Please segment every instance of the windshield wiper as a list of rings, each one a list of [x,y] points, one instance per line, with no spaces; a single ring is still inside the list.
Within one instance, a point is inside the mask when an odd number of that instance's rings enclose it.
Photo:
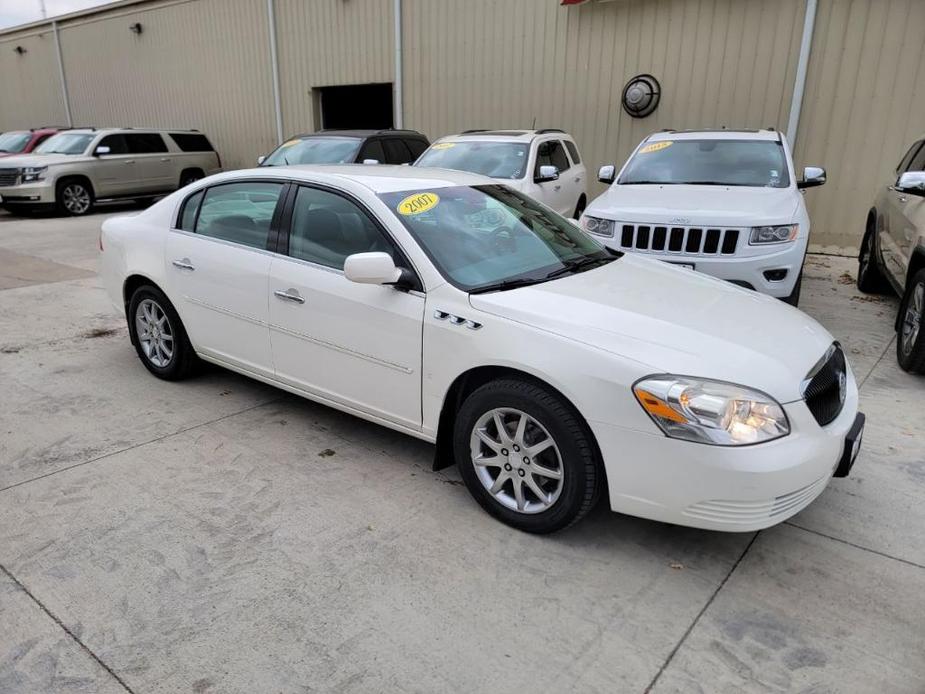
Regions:
[[[555,270],[546,275],[546,279],[551,279],[565,275],[578,273],[592,268],[592,266],[597,266],[608,263],[615,259],[614,257],[596,257],[586,256],[578,260],[563,261],[563,267]]]
[[[535,284],[543,282],[547,278],[519,278],[504,280],[475,288],[469,290],[469,294],[477,294],[495,291],[501,291]]]

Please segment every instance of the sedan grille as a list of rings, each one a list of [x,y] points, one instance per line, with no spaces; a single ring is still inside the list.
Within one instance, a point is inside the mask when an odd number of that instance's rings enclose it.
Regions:
[[[14,168],[6,168],[4,169],[0,169],[0,186],[12,186],[17,184],[18,180],[19,170]]]
[[[627,250],[660,253],[675,253],[683,255],[735,255],[742,229],[734,229],[666,226],[645,224],[623,224],[615,233],[621,247]]]
[[[843,351],[838,343],[833,343],[824,356],[809,373],[803,383],[802,389],[804,401],[818,423],[823,426],[828,424],[838,417],[844,405],[847,389],[847,364]]]

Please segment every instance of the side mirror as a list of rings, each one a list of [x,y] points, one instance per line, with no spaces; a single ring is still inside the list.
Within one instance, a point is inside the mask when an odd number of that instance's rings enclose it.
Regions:
[[[553,181],[557,180],[559,177],[559,172],[558,168],[552,165],[541,165],[537,173],[534,178],[534,182],[539,183]]]
[[[402,270],[397,267],[389,254],[382,252],[363,252],[350,255],[346,259],[344,265],[345,276],[351,281],[364,284],[390,284],[397,283],[403,276]]]
[[[896,189],[903,192],[914,195],[925,196],[925,171],[917,171],[915,172],[906,172],[900,175],[896,185]]]
[[[262,155],[257,157],[257,166],[261,166],[266,159],[266,155]]]
[[[610,185],[615,181],[616,175],[616,169],[614,165],[610,164],[609,165],[605,165],[600,168],[598,174],[598,180],[603,183]]]
[[[97,156],[109,154],[111,151],[111,147],[102,145],[95,148],[93,155]]]
[[[367,165],[377,165],[380,163],[379,160],[371,158],[367,158],[362,161],[362,164]]]
[[[806,166],[803,171],[803,179],[797,183],[798,189],[804,189],[812,187],[820,186],[826,183],[826,172],[824,168],[812,166]]]

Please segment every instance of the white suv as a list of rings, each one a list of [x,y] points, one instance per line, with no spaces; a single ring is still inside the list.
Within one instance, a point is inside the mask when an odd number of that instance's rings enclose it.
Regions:
[[[586,171],[574,140],[570,135],[559,129],[501,131],[471,130],[436,140],[413,165],[417,166],[447,168],[481,174],[526,194],[565,216],[579,218],[587,203]]]
[[[803,263],[811,225],[800,190],[825,183],[825,169],[806,167],[801,181],[796,180],[789,144],[781,133],[769,130],[663,131],[644,138],[617,176],[614,165],[601,167],[598,180],[611,185],[607,191],[591,202],[581,220],[582,228],[614,249],[641,253],[693,269],[778,298],[796,306],[799,299]]]

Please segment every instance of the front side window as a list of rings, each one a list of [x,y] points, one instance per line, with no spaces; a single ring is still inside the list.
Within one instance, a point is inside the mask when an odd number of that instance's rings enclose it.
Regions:
[[[354,137],[318,136],[292,139],[282,144],[266,158],[262,165],[267,166],[274,166],[308,164],[327,164],[350,163],[354,162],[362,140]]]
[[[374,160],[380,163],[385,163],[385,154],[381,142],[376,139],[368,140],[364,145],[360,155],[359,160],[361,162],[368,160]]]
[[[896,173],[899,174],[906,172],[913,158],[923,145],[923,141],[917,141],[911,146],[902,159],[896,169]]]
[[[208,188],[203,196],[194,233],[259,249],[266,249],[269,229],[277,203],[283,187],[283,183],[246,181],[219,185]],[[188,208],[193,207],[188,202],[184,209],[180,225],[186,225]]]
[[[447,187],[386,193],[379,196],[412,235],[446,279],[464,291],[487,291],[547,281],[564,274],[581,271],[612,261],[615,256],[564,218],[528,197],[501,185]]]
[[[568,151],[573,163],[573,164],[577,165],[581,163],[580,157],[576,145],[572,142],[568,140],[564,140],[563,142]]]
[[[97,148],[102,147],[107,147],[110,149],[106,154],[114,155],[119,154],[128,154],[129,152],[128,144],[124,135],[120,134],[116,134],[106,136],[98,143]]]
[[[338,269],[343,269],[345,258],[351,254],[365,252],[387,252],[400,265],[392,245],[364,211],[351,201],[339,195],[323,190],[300,186],[294,205],[289,237],[289,253],[291,257]]]
[[[126,133],[124,136],[127,144],[129,153],[136,154],[162,153],[168,151],[163,139],[161,135],[157,133]]]
[[[788,167],[782,144],[776,141],[765,140],[697,139],[655,141],[645,144],[636,151],[618,181],[620,185],[656,184],[661,185],[706,185],[785,188],[790,186]]]
[[[0,153],[17,153],[22,152],[31,140],[31,133],[23,131],[12,131],[0,134]]]
[[[462,141],[464,142],[439,142],[432,145],[414,165],[419,166],[444,168],[465,171],[501,179],[520,179],[524,177],[527,165],[528,145],[519,143]]]
[[[34,150],[35,153],[42,154],[83,154],[96,135],[89,133],[71,133],[65,132],[59,133],[51,137]]]
[[[537,157],[535,169],[535,175],[539,175],[541,166],[551,165],[556,167],[559,172],[566,171],[570,166],[562,144],[558,141],[547,141],[539,144],[537,151]]]

